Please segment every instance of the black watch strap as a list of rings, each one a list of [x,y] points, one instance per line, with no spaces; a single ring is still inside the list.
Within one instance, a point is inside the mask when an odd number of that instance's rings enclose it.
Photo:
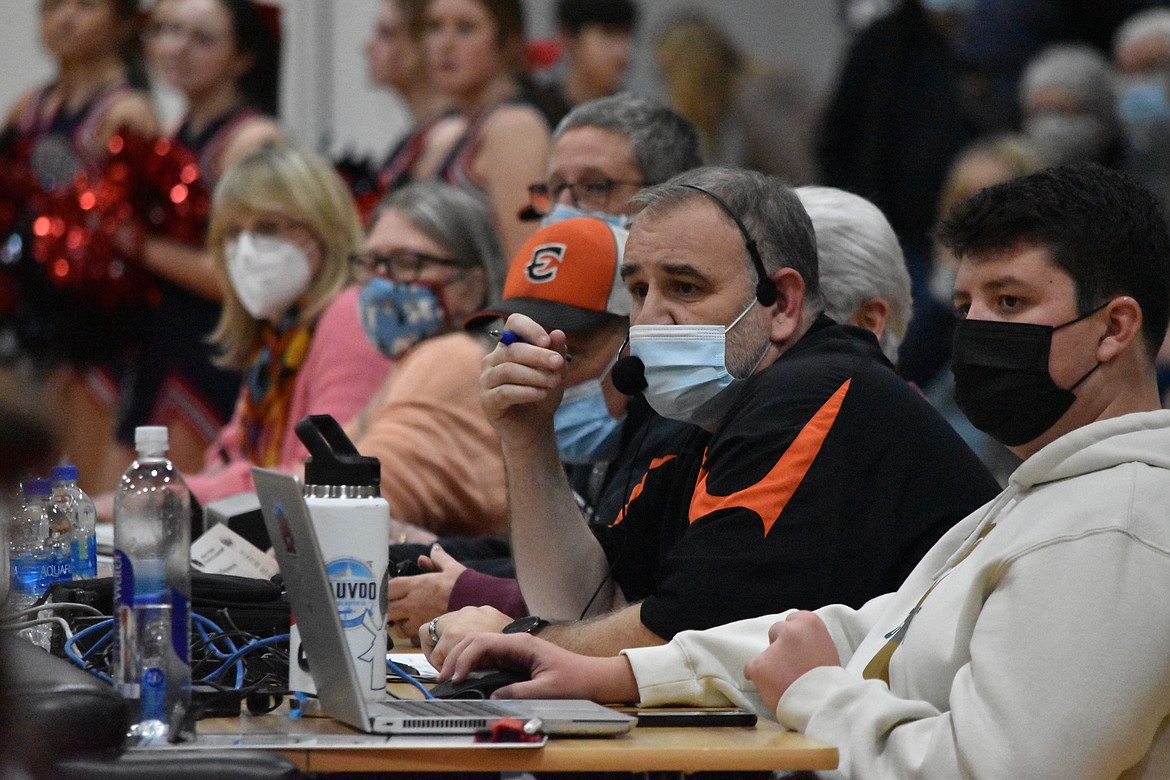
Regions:
[[[527,633],[535,635],[549,625],[549,621],[543,619],[537,616],[529,615],[515,620],[502,629],[503,634]]]

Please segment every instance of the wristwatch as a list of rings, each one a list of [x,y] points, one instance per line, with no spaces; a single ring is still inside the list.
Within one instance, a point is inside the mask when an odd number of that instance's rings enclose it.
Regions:
[[[526,633],[535,635],[548,625],[551,622],[534,615],[529,615],[515,620],[502,629],[502,633],[507,634]]]

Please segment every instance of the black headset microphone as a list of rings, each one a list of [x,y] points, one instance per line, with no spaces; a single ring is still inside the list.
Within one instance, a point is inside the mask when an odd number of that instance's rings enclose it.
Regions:
[[[751,261],[757,273],[756,299],[763,306],[771,306],[776,302],[777,296],[775,285],[766,272],[755,241],[740,218],[734,212],[724,199],[709,190],[694,184],[684,184],[680,186],[698,191],[712,199],[733,221],[741,234]],[[637,357],[632,355],[617,360],[611,372],[611,380],[618,391],[626,395],[636,395],[648,387],[643,362]],[[629,341],[628,335],[619,352],[625,349]]]

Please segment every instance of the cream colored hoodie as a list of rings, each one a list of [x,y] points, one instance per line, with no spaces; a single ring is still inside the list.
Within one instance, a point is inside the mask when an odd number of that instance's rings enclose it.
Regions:
[[[927,554],[898,591],[870,601],[859,610],[832,605],[817,611],[831,632],[844,666],[816,668],[798,679],[783,696],[775,714],[781,724],[839,747],[839,775],[857,778],[1170,778],[1170,411],[1156,411],[1096,422],[1058,439],[1021,464],[1000,496],[955,526]],[[678,636],[666,646],[627,651],[644,703],[736,704],[763,711],[763,704],[742,671],[744,663],[766,647],[768,628],[782,616],[772,615]],[[862,670],[936,579],[942,579],[922,605],[890,663],[890,685],[862,678]],[[967,558],[955,565],[988,521],[997,525]]]

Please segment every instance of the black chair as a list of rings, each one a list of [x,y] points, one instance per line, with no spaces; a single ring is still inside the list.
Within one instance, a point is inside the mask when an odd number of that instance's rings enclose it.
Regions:
[[[291,779],[303,777],[291,761],[276,754],[259,751],[228,750],[212,751],[121,752],[121,746],[130,720],[126,702],[108,685],[64,659],[53,656],[10,632],[1,632],[0,641],[8,732],[5,737],[12,755],[27,765],[36,776],[80,780],[149,780],[157,778],[247,780]]]

